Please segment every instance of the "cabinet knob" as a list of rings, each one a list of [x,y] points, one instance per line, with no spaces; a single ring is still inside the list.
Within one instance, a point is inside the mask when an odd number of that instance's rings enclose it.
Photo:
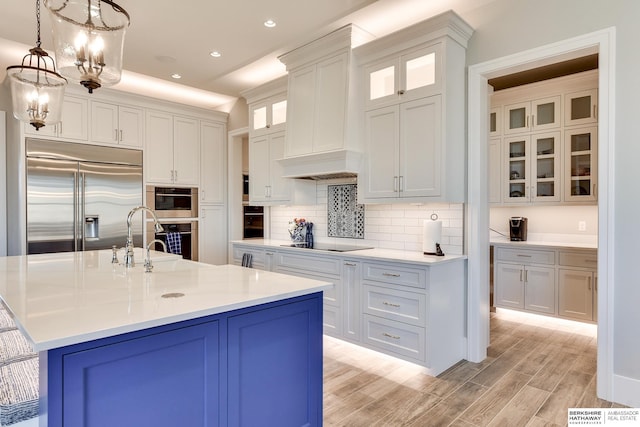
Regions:
[[[405,94],[405,90],[401,89],[402,90],[398,90],[397,93],[399,95],[403,95]]]

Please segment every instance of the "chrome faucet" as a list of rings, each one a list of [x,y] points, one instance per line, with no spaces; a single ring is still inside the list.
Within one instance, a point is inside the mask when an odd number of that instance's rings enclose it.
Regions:
[[[125,248],[125,256],[124,263],[127,269],[135,266],[134,255],[134,249],[132,229],[131,222],[133,216],[136,212],[140,210],[144,210],[148,211],[151,215],[154,221],[155,232],[158,233],[164,231],[163,227],[159,222],[155,212],[151,209],[145,206],[139,206],[132,209],[129,213],[127,217],[127,238]]]
[[[155,243],[160,243],[162,246],[165,253],[167,252],[167,247],[164,241],[163,241],[159,239],[155,239],[153,240],[147,244],[146,251],[146,258],[144,263],[145,271],[146,272],[152,272],[153,268],[153,266],[150,255],[150,250],[151,246]]]

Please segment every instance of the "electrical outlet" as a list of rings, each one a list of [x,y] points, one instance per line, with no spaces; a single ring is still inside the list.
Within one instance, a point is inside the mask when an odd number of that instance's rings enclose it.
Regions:
[[[578,224],[578,230],[581,231],[586,231],[586,221],[579,221]]]

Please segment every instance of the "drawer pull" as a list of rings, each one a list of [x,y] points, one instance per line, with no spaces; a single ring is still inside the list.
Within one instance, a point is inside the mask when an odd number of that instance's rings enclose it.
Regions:
[[[383,304],[384,305],[393,307],[398,308],[400,307],[400,304],[391,303],[386,301],[384,301]]]
[[[400,338],[400,336],[394,335],[385,332],[381,334],[384,335],[382,336],[389,338],[396,339],[394,340],[399,340]]]
[[[400,277],[400,274],[390,273],[385,273],[387,272],[381,274],[384,276],[391,277]]]
[[[529,258],[533,257],[530,255],[521,254],[517,254],[518,257]]]
[[[345,262],[344,265],[347,266],[356,266],[356,264],[355,263]]]

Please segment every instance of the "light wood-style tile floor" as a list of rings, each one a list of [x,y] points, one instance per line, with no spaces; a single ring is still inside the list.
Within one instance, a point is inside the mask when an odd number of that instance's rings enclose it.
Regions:
[[[596,325],[542,318],[521,313],[500,310],[491,314],[491,344],[488,350],[488,357],[481,363],[461,362],[437,377],[427,376],[422,368],[325,336],[324,363],[324,426],[408,426],[415,427],[448,426],[567,426],[567,409],[571,407],[603,407],[620,406],[596,397]]]

